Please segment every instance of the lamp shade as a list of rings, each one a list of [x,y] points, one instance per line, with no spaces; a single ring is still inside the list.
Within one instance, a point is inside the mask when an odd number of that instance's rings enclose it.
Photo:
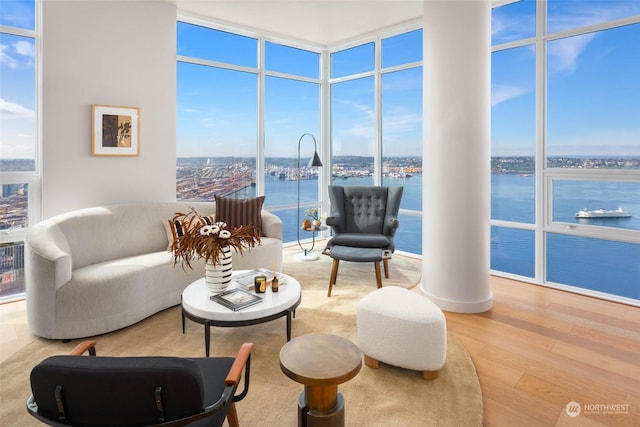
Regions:
[[[308,167],[322,167],[323,165],[318,155],[317,151],[314,150],[314,154],[310,161],[308,165]]]

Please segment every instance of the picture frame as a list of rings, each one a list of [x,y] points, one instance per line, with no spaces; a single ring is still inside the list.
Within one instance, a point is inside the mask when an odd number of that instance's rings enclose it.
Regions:
[[[91,152],[92,156],[140,156],[140,107],[113,106],[96,104],[92,104],[92,139]]]
[[[237,311],[263,301],[262,297],[256,295],[241,288],[233,288],[211,296],[210,299],[228,308],[233,311]]]

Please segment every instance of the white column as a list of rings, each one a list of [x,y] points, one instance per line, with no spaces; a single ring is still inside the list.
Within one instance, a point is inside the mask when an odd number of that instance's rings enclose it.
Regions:
[[[492,307],[493,297],[489,284],[490,274],[490,92],[491,0],[424,0],[423,34],[424,92],[423,189],[423,231],[422,292],[443,310],[464,313],[474,313],[486,311]]]

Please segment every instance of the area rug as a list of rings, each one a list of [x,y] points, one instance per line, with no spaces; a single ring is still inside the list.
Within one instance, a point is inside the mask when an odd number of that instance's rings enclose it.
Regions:
[[[420,373],[382,364],[377,370],[363,366],[358,376],[338,387],[346,400],[345,415],[346,426],[415,427],[428,425],[441,426],[481,426],[483,412],[481,391],[474,366],[465,348],[453,335],[449,334],[447,360],[437,380],[424,381]],[[303,387],[282,374],[279,365],[279,351],[286,342],[285,321],[284,317],[269,323],[239,328],[212,328],[211,356],[234,355],[243,342],[254,342],[249,396],[237,405],[240,425],[252,427],[293,427],[297,425],[296,399]],[[303,295],[291,329],[293,337],[314,332],[335,334],[356,341],[356,321],[355,314],[357,301],[375,288],[373,273],[366,279],[364,269],[351,280],[345,264],[344,276],[338,278],[338,287],[330,299],[326,295],[328,272],[323,272],[324,261],[308,262],[285,258],[284,270],[300,279]],[[173,307],[125,329],[96,337],[98,355],[170,355],[190,357],[204,356],[203,326],[187,320],[186,332],[182,335],[180,307]],[[40,425],[26,413],[25,402],[30,393],[28,375],[33,366],[49,355],[66,353],[80,341],[66,343],[37,338],[0,365],[0,426],[19,426]],[[418,280],[417,270],[408,263],[408,272],[390,271],[394,280]],[[383,279],[384,285],[390,285],[390,279]],[[404,264],[397,262],[395,269]]]

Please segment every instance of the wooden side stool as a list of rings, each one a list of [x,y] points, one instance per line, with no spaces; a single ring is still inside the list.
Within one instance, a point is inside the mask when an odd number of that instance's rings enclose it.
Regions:
[[[295,338],[282,347],[280,354],[280,366],[283,373],[295,381],[304,385],[304,389],[298,397],[298,427],[344,427],[344,399],[337,386],[355,377],[362,367],[362,356],[356,345],[346,338],[328,334],[312,333]]]

